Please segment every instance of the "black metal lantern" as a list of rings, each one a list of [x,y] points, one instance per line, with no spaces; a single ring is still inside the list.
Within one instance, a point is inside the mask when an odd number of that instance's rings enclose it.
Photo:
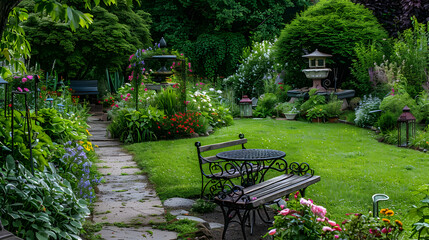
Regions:
[[[416,119],[410,111],[410,109],[407,105],[403,108],[403,112],[399,117],[397,121],[398,133],[398,147],[407,147],[411,138],[415,137]]]
[[[7,108],[8,98],[8,85],[9,83],[7,81],[0,77],[0,89],[3,89],[4,94],[2,99],[0,99],[0,102],[4,102],[4,116],[6,117]]]

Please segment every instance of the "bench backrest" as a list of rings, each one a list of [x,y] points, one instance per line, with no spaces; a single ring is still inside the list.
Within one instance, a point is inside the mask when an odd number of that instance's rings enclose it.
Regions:
[[[245,148],[244,144],[248,143],[246,138],[244,138],[244,134],[239,134],[239,140],[236,140],[225,142],[214,144],[202,146],[200,142],[196,142],[195,145],[197,147],[197,151],[198,157],[200,164],[200,168],[202,164],[203,164],[215,161],[219,159],[214,155],[215,156],[202,157],[201,153],[218,149],[232,147],[232,146],[241,145],[241,149],[246,149]]]
[[[70,83],[70,87],[73,91],[73,95],[79,95],[94,94],[98,94],[98,80],[71,80]]]

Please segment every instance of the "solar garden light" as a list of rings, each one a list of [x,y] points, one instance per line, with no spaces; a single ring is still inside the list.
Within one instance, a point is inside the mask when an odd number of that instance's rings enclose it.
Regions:
[[[389,200],[389,197],[387,195],[383,194],[375,194],[372,196],[373,206],[373,215],[374,217],[378,217],[378,212],[379,214],[378,207],[378,202],[380,201],[384,201]]]

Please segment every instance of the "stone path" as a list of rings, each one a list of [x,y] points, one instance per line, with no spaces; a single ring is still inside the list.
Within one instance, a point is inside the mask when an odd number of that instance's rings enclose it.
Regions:
[[[99,121],[100,117],[95,115],[88,119],[88,123],[91,127],[90,132],[93,136],[89,137],[93,144],[98,146],[95,150],[99,157],[100,162],[96,164],[105,181],[98,186],[97,201],[94,205],[93,218],[94,223],[105,223],[101,231],[97,233],[105,240],[132,240],[145,239],[168,240],[177,238],[177,233],[173,232],[159,230],[151,228],[151,223],[161,222],[165,222],[164,215],[165,211],[160,200],[153,189],[149,185],[146,176],[141,174],[137,164],[132,160],[132,156],[123,150],[119,141],[107,137],[106,128],[109,122]],[[118,225],[127,227],[117,227]]]

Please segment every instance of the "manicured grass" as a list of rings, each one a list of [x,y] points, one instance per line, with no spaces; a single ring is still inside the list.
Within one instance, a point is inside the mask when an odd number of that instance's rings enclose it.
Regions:
[[[422,196],[416,196],[413,191],[417,187],[428,183],[429,154],[380,143],[375,138],[375,134],[369,130],[343,124],[320,124],[290,121],[283,121],[268,119],[245,119],[235,121],[234,125],[220,130],[208,137],[167,141],[149,142],[130,145],[125,147],[135,153],[135,158],[138,163],[149,175],[150,181],[154,183],[161,199],[172,197],[195,197],[199,194],[201,183],[201,177],[199,169],[196,150],[194,143],[199,140],[203,145],[238,139],[238,133],[244,133],[248,141],[247,148],[267,148],[285,151],[287,162],[307,162],[315,170],[315,174],[321,176],[321,182],[311,186],[307,190],[306,197],[314,200],[316,204],[325,206],[335,221],[342,221],[345,213],[357,212],[366,213],[372,209],[372,203],[371,196],[376,193],[384,193],[390,197],[390,201],[380,203],[380,207],[393,209],[400,219],[410,228],[412,221],[407,214],[408,209],[413,205],[418,204]]]

